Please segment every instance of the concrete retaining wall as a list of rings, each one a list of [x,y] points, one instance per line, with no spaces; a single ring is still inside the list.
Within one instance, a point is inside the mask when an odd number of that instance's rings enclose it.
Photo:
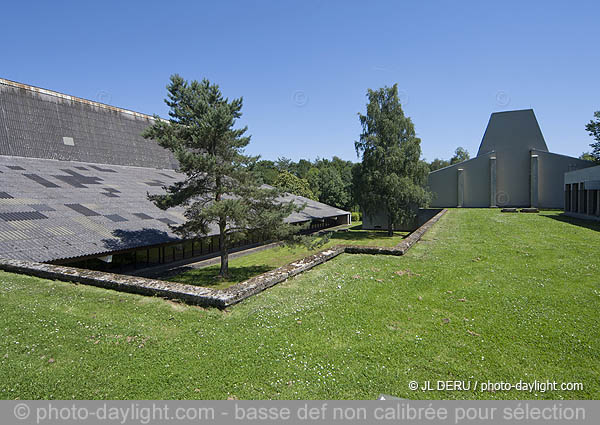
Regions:
[[[404,239],[401,243],[394,247],[337,245],[242,282],[222,290],[171,282],[69,267],[24,261],[4,259],[0,259],[0,269],[9,272],[24,274],[49,279],[74,282],[138,294],[156,296],[180,300],[190,304],[211,307],[226,308],[279,283],[289,278],[297,275],[329,260],[343,253],[358,254],[391,255],[402,255],[416,243],[447,211],[445,208]]]

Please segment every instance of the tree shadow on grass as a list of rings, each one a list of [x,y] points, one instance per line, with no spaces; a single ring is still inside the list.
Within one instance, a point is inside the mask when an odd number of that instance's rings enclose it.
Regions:
[[[169,281],[198,286],[208,287],[216,289],[222,289],[235,284],[239,283],[266,272],[273,270],[275,268],[263,264],[263,265],[235,267],[229,266],[229,272],[230,276],[226,281],[218,278],[220,266],[211,266],[198,269],[188,268],[182,273],[168,278]]]
[[[553,219],[559,221],[567,223],[586,228],[592,230],[596,231],[600,231],[600,221],[587,220],[571,217],[563,214],[553,215],[539,214],[540,216]]]

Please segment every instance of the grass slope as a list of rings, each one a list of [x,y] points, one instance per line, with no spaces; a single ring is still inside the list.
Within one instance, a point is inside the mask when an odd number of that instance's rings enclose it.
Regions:
[[[209,310],[97,288],[0,273],[0,377],[0,397],[5,398],[246,398],[374,399],[382,392],[405,398],[560,398],[600,398],[600,292],[599,273],[600,227],[580,226],[557,220],[556,213],[530,214],[503,214],[496,210],[450,210],[405,257],[344,255],[260,294],[226,311]],[[458,391],[413,392],[408,389],[409,381],[463,380],[525,382],[553,380],[584,383],[584,391],[543,393]]]
[[[360,229],[362,223],[358,222],[346,232],[336,232],[330,235],[329,241],[314,251],[304,247],[278,247],[264,250],[230,260],[229,265],[230,276],[228,280],[218,279],[220,265],[207,266],[200,269],[190,269],[178,275],[166,278],[166,280],[194,285],[209,287],[217,289],[222,289],[282,266],[334,245],[342,244],[353,245],[380,246],[395,246],[401,242],[408,232],[395,232],[391,238],[384,231],[368,231]]]

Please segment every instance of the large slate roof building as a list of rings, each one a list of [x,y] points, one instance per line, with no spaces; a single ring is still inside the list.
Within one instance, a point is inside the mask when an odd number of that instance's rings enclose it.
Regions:
[[[0,257],[45,262],[75,264],[95,268],[110,268],[137,265],[152,265],[206,254],[218,250],[215,226],[206,238],[184,241],[170,231],[169,225],[183,222],[183,209],[159,210],[145,195],[162,191],[162,187],[182,178],[177,171],[177,163],[171,153],[152,141],[144,139],[140,134],[153,122],[150,116],[6,80],[0,79]],[[286,198],[308,204],[303,211],[287,218],[288,222],[311,222],[311,226],[319,228],[349,222],[349,212],[301,197],[288,194]],[[248,239],[247,244],[261,241]]]
[[[593,166],[592,162],[549,152],[549,151],[532,109],[492,113],[476,157],[460,163],[431,172],[428,181],[433,196],[432,207],[530,207],[563,209],[564,203],[563,181],[565,172]]]

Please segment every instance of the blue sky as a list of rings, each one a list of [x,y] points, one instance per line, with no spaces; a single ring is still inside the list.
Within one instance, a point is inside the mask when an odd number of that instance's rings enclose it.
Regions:
[[[252,138],[248,151],[271,160],[283,155],[294,159],[338,156],[355,161],[354,143],[360,132],[357,113],[365,111],[366,89],[398,83],[405,113],[413,119],[426,159],[449,158],[457,145],[465,146],[474,157],[491,112],[533,107],[550,151],[575,156],[588,149],[592,140],[583,129],[595,110],[600,110],[600,54],[598,50],[600,2],[481,1],[397,1],[302,1],[124,2],[39,2],[23,1],[2,4],[0,77],[148,113],[166,116],[165,89],[170,74],[178,73],[188,80],[206,78],[219,84],[227,97],[244,97],[244,119]]]

